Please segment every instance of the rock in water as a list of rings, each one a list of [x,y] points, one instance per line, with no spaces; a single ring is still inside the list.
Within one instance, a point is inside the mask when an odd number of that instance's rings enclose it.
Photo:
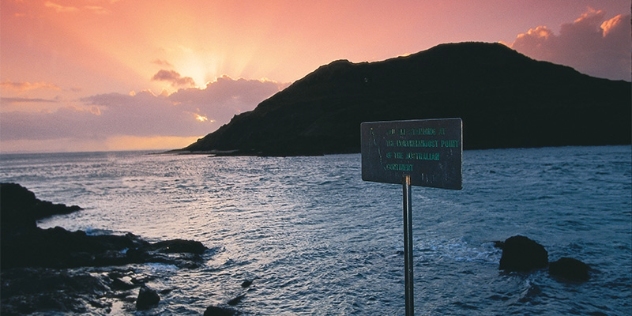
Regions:
[[[151,248],[163,253],[183,253],[202,254],[207,249],[201,242],[188,240],[178,239],[163,241],[151,245]]]
[[[511,272],[526,272],[538,269],[545,268],[548,264],[548,253],[543,246],[532,240],[526,237],[518,235],[508,238],[504,243],[499,269]]]
[[[147,287],[140,287],[139,294],[136,303],[136,308],[139,310],[145,310],[150,308],[159,303],[160,298],[156,291]]]
[[[576,259],[567,257],[563,257],[558,260],[550,263],[549,268],[549,274],[552,276],[561,278],[569,281],[576,282],[583,282],[589,280],[589,271],[590,269],[588,265]]]
[[[16,183],[0,183],[0,211],[2,215],[2,230],[9,229],[13,231],[17,229],[32,229],[36,227],[36,220],[60,214],[67,214],[81,210],[80,206],[67,206],[64,204],[54,204],[48,201],[44,201],[37,199],[34,193]]]
[[[8,230],[14,231],[22,229],[36,229],[36,219],[35,214],[32,210],[37,203],[37,199],[35,198],[35,194],[18,184],[12,183],[0,183],[0,208],[2,231],[4,234]]]
[[[242,294],[228,301],[227,304],[231,306],[234,306],[240,303],[245,296],[245,294]]]
[[[239,315],[239,312],[233,309],[227,307],[213,306],[208,306],[203,315],[206,316],[228,316]]]

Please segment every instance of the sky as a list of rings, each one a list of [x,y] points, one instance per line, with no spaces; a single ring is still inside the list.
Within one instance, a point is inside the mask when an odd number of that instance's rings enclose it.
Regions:
[[[0,153],[138,150],[157,150],[182,148],[229,122],[234,115],[252,110],[261,102],[323,65],[342,58],[353,62],[378,61],[423,51],[440,44],[473,41],[502,43],[532,58],[569,66],[594,77],[631,81],[631,59],[630,0],[395,0],[325,0],[321,1],[259,0],[1,0],[0,8]]]

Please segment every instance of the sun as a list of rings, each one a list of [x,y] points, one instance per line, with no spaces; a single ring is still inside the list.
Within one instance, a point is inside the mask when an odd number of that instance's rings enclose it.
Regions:
[[[175,63],[175,67],[180,72],[182,76],[191,77],[195,83],[195,87],[202,89],[206,87],[207,83],[213,81],[217,78],[218,65],[220,64],[215,56],[204,56],[201,54],[196,54],[191,52],[186,54],[179,62]]]
[[[196,118],[196,120],[200,122],[204,122],[208,121],[208,117],[204,116],[205,115],[195,114]]]

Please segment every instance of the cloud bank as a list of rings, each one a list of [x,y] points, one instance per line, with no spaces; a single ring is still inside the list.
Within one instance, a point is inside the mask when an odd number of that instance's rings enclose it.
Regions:
[[[539,26],[517,36],[514,42],[508,46],[535,59],[550,61],[554,63],[568,65],[583,73],[597,77],[631,81],[631,51],[632,47],[631,40],[630,15],[618,15],[606,21],[604,10],[590,10],[571,23],[562,24],[559,35],[557,35],[547,26]]]
[[[248,80],[242,79],[235,80],[228,77],[223,77],[209,84],[204,89],[194,88],[181,89],[170,95],[163,94],[157,95],[147,91],[127,94],[113,93],[95,95],[83,98],[67,106],[51,111],[29,112],[17,111],[3,112],[0,118],[0,132],[3,141],[34,140],[38,141],[59,139],[79,141],[84,140],[106,140],[113,137],[154,137],[158,136],[179,137],[200,137],[216,129],[230,120],[234,115],[254,109],[258,103],[278,92],[288,85],[269,81]],[[34,102],[49,102],[48,100],[9,98],[4,98],[3,102],[11,103]]]

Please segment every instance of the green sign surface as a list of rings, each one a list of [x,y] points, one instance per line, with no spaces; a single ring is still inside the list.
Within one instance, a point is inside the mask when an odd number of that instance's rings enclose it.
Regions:
[[[361,125],[362,179],[366,181],[401,184],[403,176],[407,174],[411,176],[411,185],[461,190],[462,183],[462,120],[458,118],[444,119],[408,120],[398,121],[366,122]]]

